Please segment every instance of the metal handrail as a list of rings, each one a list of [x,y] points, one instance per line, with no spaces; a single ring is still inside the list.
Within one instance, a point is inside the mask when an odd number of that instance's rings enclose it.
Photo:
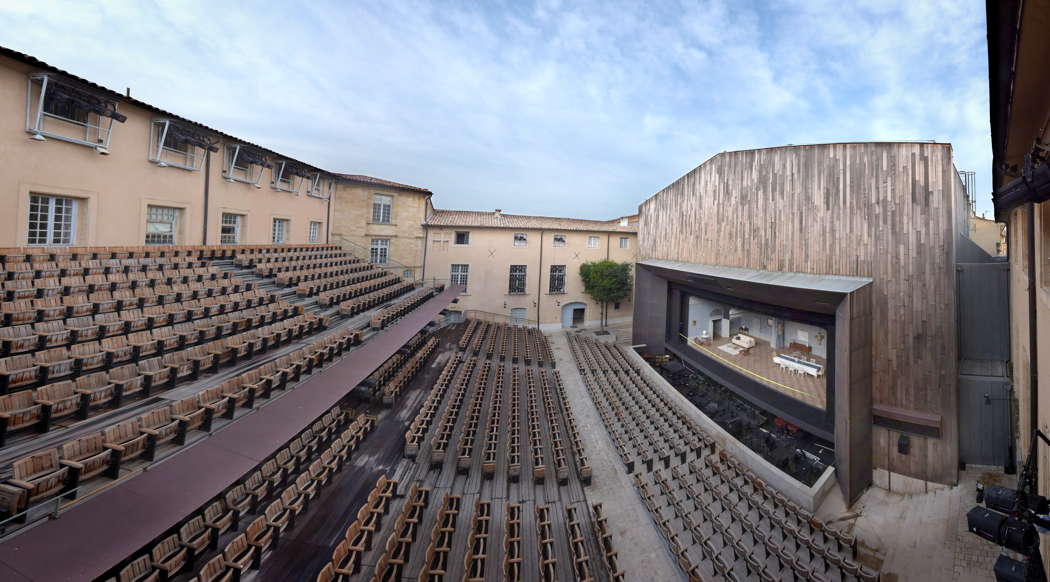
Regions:
[[[365,247],[347,238],[342,234],[332,234],[332,242],[341,246],[349,246],[351,252],[365,260],[370,261],[371,255],[371,249]],[[393,271],[400,270],[398,274],[403,276],[404,271],[410,269],[410,267],[399,262],[390,260],[388,255],[388,259],[386,263],[373,263],[376,267],[393,272]],[[416,273],[416,269],[412,268],[413,276],[412,281],[418,281],[422,278]]]

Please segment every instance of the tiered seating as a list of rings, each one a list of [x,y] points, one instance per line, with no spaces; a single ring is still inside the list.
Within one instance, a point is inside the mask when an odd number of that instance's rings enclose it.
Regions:
[[[595,535],[598,541],[600,549],[603,555],[603,559],[612,582],[624,582],[625,578],[623,570],[619,567],[618,560],[618,554],[615,550],[612,544],[612,537],[609,530],[608,521],[604,515],[603,508],[601,503],[594,503],[591,509],[592,520],[594,525]]]
[[[565,422],[570,436],[576,461],[578,476],[583,483],[590,484],[592,476],[592,472],[583,442],[578,429],[572,407],[567,404],[568,398],[558,370],[549,375],[541,375],[545,396],[551,384],[556,388],[561,406],[561,415]]]
[[[504,364],[499,363],[497,369],[493,390],[493,395],[490,407],[490,413],[486,426],[485,444],[482,459],[482,473],[485,478],[489,479],[493,478],[496,468],[500,435],[503,429],[502,420],[503,387],[505,371]]]
[[[379,387],[379,391],[381,391],[383,403],[388,406],[392,406],[402,391],[408,384],[426,365],[439,343],[437,338],[430,338],[422,347],[407,360],[394,377]]]
[[[431,462],[434,466],[444,462],[453,432],[475,367],[477,363],[477,359],[471,358],[466,361],[458,376],[458,381],[437,427],[435,434],[431,440]]]
[[[459,472],[465,473],[470,469],[482,412],[482,407],[486,397],[488,385],[488,378],[492,367],[492,363],[483,363],[480,367],[480,373],[475,383],[477,387],[474,392],[466,418],[461,430],[457,468]]]
[[[543,482],[546,476],[546,460],[543,442],[543,429],[542,420],[540,416],[536,391],[535,380],[531,369],[526,369],[526,392],[529,428],[529,444],[533,469],[533,480],[538,483]]]
[[[476,357],[494,358],[504,362],[509,355],[512,363],[521,363],[525,365],[554,366],[554,358],[547,338],[537,328],[485,322],[468,318],[466,328],[458,344],[458,349]]]
[[[485,571],[490,542],[489,537],[492,517],[491,502],[478,499],[475,503],[474,513],[472,518],[470,534],[467,543],[467,552],[464,558],[464,573],[463,582],[485,582]]]
[[[268,262],[272,259],[278,259],[273,262],[281,262],[297,256],[306,255],[321,257],[326,256],[330,253],[339,253],[343,252],[339,245],[314,244],[300,245],[239,245],[231,249],[235,251],[235,263],[240,266],[253,267],[264,262]]]
[[[466,351],[472,340],[475,336],[476,332],[480,326],[487,326],[487,324],[475,319],[468,320],[467,328],[464,332],[459,341],[458,346],[461,351]]]
[[[521,446],[520,389],[520,377],[517,368],[511,368],[510,413],[507,428],[507,439],[506,458],[508,475],[512,481],[516,481],[520,478],[522,454]]]
[[[595,577],[586,545],[586,537],[575,506],[570,505],[565,508],[566,524],[570,547],[572,553],[573,567],[576,579],[581,582],[593,582]]]
[[[411,282],[388,281],[388,285],[378,285],[383,279],[377,279],[366,284],[370,287],[364,289],[361,294],[357,294],[351,299],[339,302],[339,312],[344,315],[351,316],[356,315],[373,307],[409,292],[415,288],[415,284]],[[368,292],[372,288],[377,290]]]
[[[401,278],[394,274],[390,274],[380,270],[368,271],[355,275],[331,281],[331,285],[341,285],[337,287],[318,287],[317,292],[317,301],[319,305],[326,306],[346,302],[354,298],[373,293],[392,286],[401,282]]]
[[[522,509],[520,504],[506,504],[505,509],[505,515],[503,547],[504,552],[503,565],[504,580],[508,582],[520,582],[523,578],[524,569],[523,564],[524,559],[523,552],[522,527]]]
[[[0,248],[0,263],[8,264],[77,261],[137,259],[149,258],[216,259],[232,258],[235,253],[252,253],[276,248],[284,245],[242,245],[235,247],[224,245],[148,245],[144,246],[120,246],[98,247],[77,246],[23,247]],[[320,248],[320,245],[303,245],[302,248]]]
[[[458,354],[454,354],[446,364],[427,397],[406,433],[405,456],[412,459],[417,455],[436,414],[463,360]]]
[[[554,399],[548,375],[540,373],[541,387],[540,391],[543,401],[543,406],[547,416],[548,433],[552,451],[556,476],[559,483],[563,484],[568,481],[570,468],[568,462],[564,444],[562,440],[559,419],[559,411]],[[532,370],[526,370],[531,377]]]
[[[136,459],[155,460],[160,447],[169,443],[174,446],[184,446],[188,434],[194,431],[210,432],[215,418],[233,418],[236,408],[253,408],[257,397],[269,397],[272,390],[289,388],[304,374],[310,373],[345,351],[361,337],[357,330],[349,330],[317,341],[280,359],[271,375],[261,378],[256,369],[169,405],[153,409],[137,417],[113,424],[98,432],[65,443],[15,462],[14,466],[43,454],[70,469],[65,475],[67,487],[36,490],[20,497],[14,510],[19,511],[40,500],[63,493],[95,477],[117,478],[122,466]],[[32,392],[26,391],[0,397],[0,401],[20,408],[0,414],[0,421],[7,422],[8,430],[49,422],[55,418],[72,414],[83,414],[96,394],[109,394],[110,385],[98,386],[100,373],[78,378],[76,384],[69,381],[50,385],[35,391],[38,396],[42,393],[48,400],[31,401]]]
[[[120,580],[169,580],[201,563],[196,580],[233,580],[242,578],[249,570],[258,568],[266,552],[276,546],[282,533],[294,527],[296,517],[306,510],[310,502],[343,466],[350,453],[374,424],[374,418],[359,414],[351,423],[347,414],[335,407],[320,418],[314,426],[304,431],[283,448],[240,481],[222,492],[211,502],[160,538],[145,555],[133,559],[120,573]],[[236,535],[220,550],[216,545],[221,535],[231,532]],[[277,464],[276,457],[287,459],[285,463]],[[311,443],[304,448],[303,441]],[[297,452],[289,457],[291,449]]]
[[[538,505],[535,509],[538,549],[538,562],[541,582],[557,582],[557,561],[553,529],[550,514],[550,508],[546,505]]]
[[[723,450],[714,455],[710,439],[682,413],[667,395],[655,389],[633,369],[618,347],[570,337],[570,345],[591,395],[630,472],[634,472],[635,460],[640,461],[634,482],[683,570],[693,579],[778,580],[796,578],[823,580],[857,579],[865,581],[878,580],[879,574],[855,562],[856,543],[852,536],[821,522],[776,491]],[[705,443],[697,449],[691,443]],[[662,467],[653,468],[655,459]],[[687,460],[691,451],[695,458]]]
[[[405,568],[411,553],[411,546],[417,536],[419,527],[430,498],[430,490],[413,484],[407,496],[406,501],[396,519],[393,530],[388,537],[385,548],[376,565],[371,580],[377,582],[388,580],[401,580],[405,573]]]
[[[443,286],[429,288],[422,292],[407,298],[402,299],[394,304],[378,311],[372,316],[371,325],[372,329],[383,329],[424,303],[431,298],[438,294],[443,288]]]
[[[437,514],[431,533],[429,546],[427,547],[425,561],[418,579],[430,582],[440,582],[446,580],[451,559],[450,553],[452,549],[453,539],[461,503],[461,497],[445,493],[441,507]]]
[[[318,577],[318,581],[331,580],[337,575],[346,579],[356,574],[360,568],[363,554],[371,548],[373,539],[379,530],[382,517],[387,513],[391,499],[397,492],[397,482],[389,479],[385,475],[381,475],[369,495],[367,500],[357,513],[356,518],[347,529],[343,539],[334,549],[330,563],[325,566]]]

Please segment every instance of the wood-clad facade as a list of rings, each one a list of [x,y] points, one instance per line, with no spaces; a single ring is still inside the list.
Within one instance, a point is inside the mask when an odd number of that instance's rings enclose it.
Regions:
[[[640,205],[638,260],[658,259],[768,271],[870,278],[871,396],[876,418],[885,415],[887,422],[876,422],[870,441],[874,467],[924,480],[954,484],[958,467],[956,301],[955,276],[956,248],[968,231],[964,188],[953,165],[951,145],[935,143],[845,143],[771,148],[717,154]],[[636,343],[659,344],[663,330],[656,332],[637,322],[664,320],[647,314],[660,308],[660,301],[642,296],[640,288],[636,303]],[[909,454],[897,454],[897,442],[902,430],[910,439]],[[914,423],[937,428],[932,431],[913,431]],[[869,365],[851,360],[850,367]]]

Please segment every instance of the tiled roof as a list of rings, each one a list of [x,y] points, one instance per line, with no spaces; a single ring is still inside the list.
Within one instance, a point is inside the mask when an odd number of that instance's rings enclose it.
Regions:
[[[362,175],[344,174],[336,174],[341,178],[346,181],[369,185],[376,185],[416,192],[427,194],[433,194],[430,190],[425,188],[409,185],[374,177]]]
[[[621,226],[619,218],[607,221],[506,214],[499,211],[494,212],[449,210],[435,210],[427,220],[427,225],[440,226],[447,226],[530,229],[577,231],[603,231],[637,233],[638,215],[627,216],[627,226]]]

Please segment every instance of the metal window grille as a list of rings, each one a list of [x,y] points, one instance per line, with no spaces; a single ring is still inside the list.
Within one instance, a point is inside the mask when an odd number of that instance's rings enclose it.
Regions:
[[[309,242],[314,243],[318,242],[319,233],[320,229],[320,223],[312,220],[309,224]]]
[[[527,246],[527,233],[514,233],[513,243],[515,247],[523,247]]]
[[[526,283],[527,265],[510,265],[509,286],[508,292],[511,294],[524,294],[526,291]]]
[[[565,293],[565,283],[566,265],[551,265],[550,270],[550,274],[549,293]]]
[[[289,226],[289,219],[281,219],[275,218],[273,219],[272,236],[272,242],[275,244],[282,244],[286,242]]]
[[[373,198],[372,219],[372,223],[390,223],[392,214],[392,204],[393,198],[387,195],[375,194]]]
[[[620,237],[619,240],[619,246],[621,249],[625,249],[629,248],[629,238],[627,237]]]
[[[148,206],[145,241],[146,245],[168,245],[175,244],[178,215],[179,211],[177,208],[156,206]]]
[[[86,86],[70,79],[49,74],[33,74],[28,79],[25,122],[27,132],[34,134],[34,139],[44,140],[51,138],[94,148],[100,153],[107,154],[114,121],[124,123],[127,117],[118,112],[116,102]]]
[[[597,236],[589,236],[587,244],[588,248],[598,248],[600,238]]]
[[[451,264],[450,283],[452,285],[461,285],[465,288],[467,287],[469,278],[469,265],[465,264]]]
[[[389,239],[372,239],[370,251],[370,262],[374,264],[387,264],[389,259]]]
[[[75,239],[76,213],[76,201],[70,198],[34,194],[30,196],[30,201],[27,245],[69,245],[74,243]]]
[[[553,234],[553,247],[566,247],[566,235],[562,234]]]
[[[240,244],[240,236],[242,216],[237,214],[225,213],[222,216],[220,232],[220,244]]]
[[[470,236],[469,231],[456,231],[455,234],[455,244],[460,245],[465,245],[469,244]]]

